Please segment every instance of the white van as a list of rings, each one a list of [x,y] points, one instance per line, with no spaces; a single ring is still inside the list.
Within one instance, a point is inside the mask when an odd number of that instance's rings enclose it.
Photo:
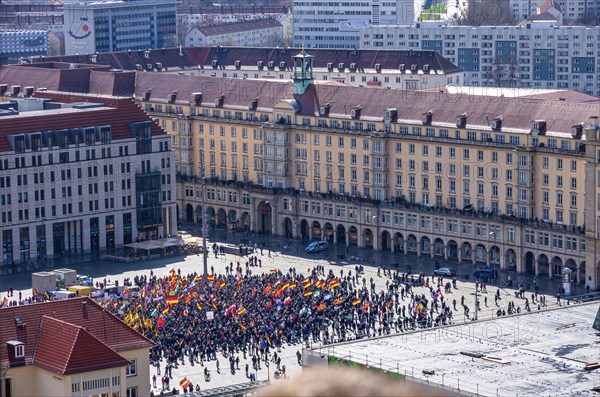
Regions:
[[[76,296],[75,292],[64,290],[60,290],[56,291],[52,291],[48,294],[54,298],[59,299],[75,298]]]

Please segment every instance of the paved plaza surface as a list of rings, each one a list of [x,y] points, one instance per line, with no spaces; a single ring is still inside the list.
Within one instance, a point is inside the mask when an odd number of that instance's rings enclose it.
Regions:
[[[598,395],[591,388],[600,386],[600,376],[598,371],[584,371],[585,364],[600,362],[599,337],[592,325],[600,305],[596,303],[572,305],[555,310],[547,310],[524,315],[510,316],[490,321],[484,321],[385,338],[373,339],[324,347],[316,350],[319,355],[332,356],[404,374],[410,379],[441,385],[465,392],[485,396],[553,396]]]
[[[430,279],[435,264],[428,258],[420,258],[387,253],[380,254],[370,250],[351,248],[348,253],[345,247],[333,246],[328,251],[313,255],[304,254],[305,243],[280,239],[265,239],[251,238],[252,243],[265,246],[261,252],[260,248],[255,252],[262,263],[262,267],[251,267],[252,274],[267,273],[272,269],[277,269],[285,273],[292,267],[299,273],[305,274],[319,264],[324,266],[327,273],[331,268],[338,277],[343,269],[345,275],[350,269],[354,274],[355,264],[365,263],[365,280],[373,279],[376,285],[376,291],[386,290],[386,282],[391,281],[382,274],[378,276],[377,265],[398,264],[399,271],[404,272],[409,266],[413,273],[424,272]],[[104,279],[122,282],[127,278],[132,279],[137,275],[149,275],[150,271],[159,277],[167,275],[171,269],[180,270],[182,275],[196,272],[201,274],[203,267],[203,255],[187,255],[128,264],[102,261],[86,261],[87,258],[72,258],[68,261],[57,262],[55,267],[67,267],[76,269],[78,274],[87,274],[100,281]],[[189,360],[173,369],[170,387],[178,386],[180,380],[186,377],[195,385],[199,384],[204,389],[247,382],[244,369],[247,362],[252,367],[249,354],[247,360],[243,360],[240,353],[240,369],[233,374],[229,372],[229,363],[222,354],[218,353],[221,373],[217,374],[215,361],[205,362],[211,372],[211,382],[204,382],[204,367],[199,364],[190,365]],[[515,288],[487,286],[487,293],[477,293],[482,308],[477,314],[479,320],[494,318],[499,308],[507,309],[508,303],[512,302],[524,312],[524,300],[515,296],[515,289],[519,282],[526,282],[531,286],[526,296],[530,297],[533,287],[533,278],[512,274]],[[464,281],[464,275],[472,275],[475,265],[450,263],[458,274],[457,289],[446,295],[447,303],[464,296],[466,305],[471,309],[470,318],[466,318],[459,304],[453,320],[454,324],[472,323],[476,294],[474,280]],[[248,237],[239,233],[214,233],[209,240],[209,247],[214,242],[225,246],[226,255],[216,258],[211,254],[208,261],[209,271],[213,268],[215,273],[224,274],[226,265],[239,262],[244,266],[247,258],[238,256],[238,242]],[[0,300],[6,295],[6,290],[10,285],[15,289],[14,300],[21,291],[24,298],[31,295],[31,273],[21,273],[2,276]],[[280,351],[281,365],[285,365],[289,376],[293,376],[302,370],[297,362],[296,352],[302,350],[302,345],[284,346]],[[547,307],[540,308],[530,300],[532,312],[543,311],[557,306],[555,295],[559,280],[537,280],[541,292],[546,292]],[[276,367],[273,363],[267,368],[263,363],[256,375],[258,380],[273,380]],[[153,366],[150,377],[157,374],[157,386],[154,390],[156,395],[160,391],[161,377]],[[429,288],[415,287],[413,292],[430,295]],[[494,302],[494,296],[499,288],[501,298],[497,307]],[[505,279],[507,274],[501,273],[499,279]],[[160,367],[164,376],[164,362]]]

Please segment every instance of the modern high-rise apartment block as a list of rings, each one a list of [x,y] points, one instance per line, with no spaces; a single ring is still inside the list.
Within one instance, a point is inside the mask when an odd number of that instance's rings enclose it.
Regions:
[[[357,48],[359,44],[359,30],[364,27],[388,24],[412,24],[420,12],[422,1],[407,0],[387,1],[372,0],[343,2],[335,2],[328,0],[293,0],[292,13],[294,20],[294,29],[293,46],[298,47],[305,46],[309,48]]]
[[[65,54],[69,54],[117,51],[121,50],[171,47],[177,45],[177,0],[125,0],[121,1],[113,0],[100,2],[89,0],[64,0],[64,17]]]
[[[26,266],[31,262],[59,256],[65,253],[93,253],[117,248],[141,238],[156,238],[176,233],[174,159],[169,136],[136,105],[131,98],[105,95],[81,95],[51,91],[34,92],[34,86],[2,83],[20,75],[21,79],[28,74],[28,67],[16,72],[0,73],[0,199],[0,243],[2,247],[1,266],[3,273],[14,266]]]
[[[556,22],[543,22],[527,22],[519,26],[449,26],[436,22],[418,23],[414,25],[369,27],[361,30],[361,48],[370,49],[405,49],[434,50],[465,71],[465,85],[487,86],[523,87],[577,90],[592,95],[600,96],[600,26],[593,27],[575,26],[557,26]]]

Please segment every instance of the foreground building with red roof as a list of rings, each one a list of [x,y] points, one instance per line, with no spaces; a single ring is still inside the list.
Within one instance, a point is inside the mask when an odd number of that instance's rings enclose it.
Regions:
[[[82,297],[0,309],[0,356],[1,396],[39,396],[98,395],[114,397],[126,396],[131,397],[150,395],[149,360],[149,349],[155,344],[87,297]]]
[[[57,70],[32,68],[33,72],[46,72],[47,89],[33,95],[34,88],[0,84],[0,223],[3,254],[0,263],[2,272],[19,270],[14,267],[26,268],[31,262],[59,256],[65,253],[86,253],[114,249],[140,238],[149,239],[176,233],[175,210],[175,170],[169,135],[162,129],[129,97],[114,96],[114,91],[102,79],[102,72],[96,85],[104,88],[101,94],[72,94],[80,80],[75,76],[71,83],[60,77],[52,88],[52,74]],[[53,87],[67,92],[50,91]]]

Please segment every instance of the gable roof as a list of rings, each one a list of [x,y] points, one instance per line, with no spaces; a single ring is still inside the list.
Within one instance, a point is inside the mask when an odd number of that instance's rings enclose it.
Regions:
[[[97,64],[125,70],[138,70],[138,65],[141,70],[155,70],[157,62],[167,69],[180,69],[206,67],[212,68],[212,61],[217,60],[219,66],[235,66],[235,61],[240,61],[242,67],[256,67],[258,61],[263,61],[265,66],[272,60],[278,68],[280,62],[285,62],[285,67],[290,68],[293,64],[293,56],[299,52],[300,48],[246,47],[188,47],[106,53],[49,57],[43,58],[47,61],[79,63],[90,63],[93,57]],[[314,68],[326,68],[328,63],[333,63],[334,68],[343,62],[347,68],[354,63],[358,72],[364,69],[372,69],[380,63],[382,70],[388,69],[399,71],[399,64],[405,64],[408,70],[412,64],[417,64],[417,70],[422,70],[424,65],[429,65],[429,70],[442,71],[447,74],[461,72],[461,68],[453,64],[437,52],[418,50],[372,50],[350,49],[310,49],[310,54],[314,56]],[[32,58],[32,62],[39,62],[39,58]]]
[[[537,14],[533,15],[526,19],[526,21],[531,21],[529,22],[538,21],[557,21],[557,17],[553,15],[549,12],[548,11],[544,11],[544,12]]]
[[[270,18],[263,19],[230,23],[202,27],[198,27],[199,31],[206,36],[218,36],[218,35],[258,30],[275,28],[283,26],[277,20]]]
[[[72,343],[65,341],[63,348],[55,350],[54,354],[61,353],[62,357],[55,361],[50,361],[44,346],[47,342],[46,336],[40,338],[42,350],[40,355],[35,351],[42,328],[48,326],[48,332],[58,329],[63,329],[67,332],[75,332],[73,327],[80,327],[100,342],[116,352],[122,352],[137,349],[149,349],[154,343],[134,330],[88,297],[76,298],[52,301],[4,308],[0,309],[0,368],[5,369],[13,366],[34,364],[34,355],[40,364],[65,369],[80,367],[87,365],[78,355],[74,355],[71,362],[64,355],[70,343],[73,348],[83,341],[95,343],[85,334],[71,336]],[[25,359],[23,363],[19,363],[9,358],[7,341],[19,341],[25,344]],[[44,320],[44,316],[69,324],[72,328],[67,328],[63,325]],[[112,361],[114,357],[105,352],[101,354],[105,363]],[[20,317],[25,326],[17,326],[15,318]],[[94,356],[90,355],[90,360],[94,360]]]
[[[83,328],[45,315],[41,319],[40,329],[32,362],[35,366],[63,375],[92,371],[129,365],[130,362]]]
[[[542,13],[546,11],[551,8],[555,8],[558,11],[562,13],[563,12],[561,7],[559,3],[554,0],[547,0],[539,7],[540,11],[538,12]]]
[[[570,133],[572,125],[587,121],[590,116],[599,114],[599,101],[585,103],[554,100],[524,98],[490,97],[467,94],[450,94],[435,92],[422,92],[370,89],[332,85],[311,85],[303,96],[294,96],[291,82],[233,79],[164,74],[137,73],[135,96],[140,99],[144,91],[151,89],[150,101],[166,103],[168,95],[174,91],[178,92],[175,103],[188,104],[193,92],[202,92],[202,106],[212,107],[219,96],[224,95],[223,109],[247,110],[249,100],[258,99],[258,108],[269,110],[280,100],[295,98],[301,105],[299,113],[309,116],[318,114],[319,106],[330,103],[330,117],[350,118],[351,109],[361,106],[361,120],[382,120],[387,108],[398,108],[398,119],[421,123],[421,115],[431,109],[434,123],[455,124],[456,117],[463,113],[468,113],[468,125],[489,127],[489,120],[503,115],[503,129],[531,130],[531,120],[546,119],[548,131]]]

